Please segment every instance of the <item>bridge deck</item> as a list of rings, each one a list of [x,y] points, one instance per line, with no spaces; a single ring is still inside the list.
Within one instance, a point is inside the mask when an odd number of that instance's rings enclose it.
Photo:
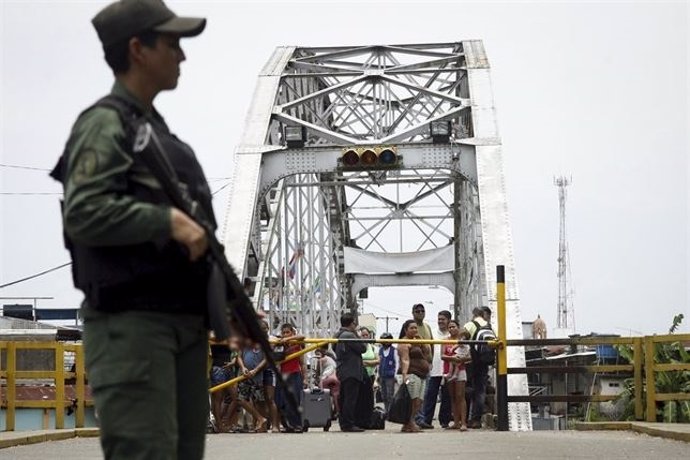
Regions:
[[[303,434],[227,434],[207,435],[206,459],[242,458],[319,459],[350,459],[355,456],[368,459],[434,459],[469,455],[475,458],[478,453],[482,458],[579,459],[647,459],[652,458],[687,459],[688,443],[653,437],[628,431],[566,431],[498,432],[481,430],[464,433],[436,429],[417,434],[401,434],[396,425],[389,425],[385,431],[370,431],[363,433],[341,433],[336,430],[326,433],[316,430]],[[101,457],[97,438],[79,438],[0,449],[0,457],[16,459],[67,458],[78,460]],[[676,430],[690,434],[690,425],[666,425]],[[9,435],[0,433],[0,439]]]

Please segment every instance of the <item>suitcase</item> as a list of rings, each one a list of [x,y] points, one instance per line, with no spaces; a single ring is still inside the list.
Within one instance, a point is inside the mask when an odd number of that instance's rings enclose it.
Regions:
[[[315,388],[313,389],[305,389],[303,393],[302,414],[302,426],[305,433],[310,428],[323,428],[324,431],[329,431],[332,421],[332,398],[329,389],[324,389]]]

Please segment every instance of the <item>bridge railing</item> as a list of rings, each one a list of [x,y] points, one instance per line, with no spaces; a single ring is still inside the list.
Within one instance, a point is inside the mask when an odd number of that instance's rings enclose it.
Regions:
[[[690,393],[657,393],[656,388],[656,372],[677,372],[690,371],[690,363],[656,363],[656,345],[662,343],[677,342],[681,344],[690,342],[690,334],[674,334],[639,337],[573,337],[565,339],[548,339],[506,340],[506,317],[505,272],[503,266],[498,266],[496,279],[497,283],[498,336],[495,345],[498,350],[497,377],[497,394],[498,430],[508,430],[508,402],[542,403],[547,402],[604,402],[616,399],[618,395],[581,395],[561,394],[539,395],[507,395],[507,374],[560,373],[586,373],[590,374],[608,372],[632,372],[634,380],[634,413],[637,420],[645,419],[644,408],[646,403],[646,421],[656,422],[656,401],[679,401],[690,400]],[[571,366],[543,366],[507,367],[507,346],[545,346],[547,345],[595,346],[600,345],[617,345],[632,346],[632,364],[606,364]],[[643,389],[645,394],[646,401],[643,400]]]
[[[23,408],[51,410],[55,411],[55,429],[61,429],[65,427],[65,413],[68,407],[72,406],[75,413],[75,428],[84,428],[85,420],[85,407],[94,403],[86,400],[86,383],[83,348],[81,344],[73,344],[54,341],[0,341],[0,353],[4,352],[4,366],[0,365],[0,377],[5,383],[1,400],[1,406],[5,411],[5,431],[15,431],[17,409]],[[18,370],[18,352],[23,350],[52,351],[54,368],[43,370]],[[31,400],[17,399],[18,384],[23,379],[23,383],[40,380],[53,380],[55,395],[54,399],[37,399]],[[75,401],[67,401],[65,379],[74,379]],[[74,353],[74,371],[65,371],[65,352]]]
[[[600,402],[614,400],[616,395],[577,395],[565,394],[507,395],[507,388],[501,390],[501,382],[507,374],[572,373],[632,372],[634,380],[634,395],[635,417],[638,421],[644,419],[646,406],[646,421],[656,421],[656,403],[664,401],[679,401],[690,400],[690,393],[661,393],[656,390],[656,374],[660,372],[677,372],[690,371],[690,363],[656,363],[656,346],[663,343],[675,342],[690,343],[690,334],[679,334],[639,337],[575,337],[566,339],[516,340],[504,340],[499,323],[499,338],[491,344],[498,349],[498,383],[497,394],[498,400],[499,430],[502,416],[507,419],[507,402]],[[1,405],[6,410],[5,430],[14,431],[17,408],[35,408],[55,411],[55,428],[64,428],[67,404],[74,406],[76,428],[83,427],[85,422],[85,407],[93,405],[93,401],[87,399],[83,349],[81,344],[74,344],[52,341],[48,342],[28,341],[0,341],[0,352],[5,354],[5,366],[0,365],[0,378],[5,382]],[[632,347],[632,363],[561,366],[542,366],[508,367],[506,356],[507,346],[544,346],[548,345],[594,346],[599,345],[623,345]],[[37,379],[54,380],[55,399],[17,400],[18,379],[28,381]],[[21,350],[47,350],[53,352],[54,369],[44,370],[17,370],[17,352]],[[301,355],[312,351],[325,344],[335,343],[343,339],[324,338],[304,339],[306,348],[287,356],[285,360],[293,359]],[[75,401],[70,403],[65,396],[65,379],[74,379]],[[345,339],[373,343],[404,343],[410,341],[393,339]],[[477,343],[469,340],[454,341],[448,340],[416,340],[415,343],[441,344],[446,343]],[[74,356],[74,371],[65,371],[64,352],[72,352]],[[247,377],[241,376],[209,389],[214,392],[237,383]]]
[[[559,365],[540,365],[521,367],[507,367],[507,374],[588,374],[626,372],[633,374],[634,381],[635,415],[637,419],[643,419],[643,369],[644,357],[642,344],[646,338],[640,337],[576,337],[567,339],[540,339],[506,340],[506,346],[521,346],[538,347],[564,345],[575,347],[582,346],[620,345],[632,347],[633,363],[624,364]],[[613,395],[538,394],[540,395],[507,395],[507,402],[523,402],[536,403],[559,402],[573,403],[594,402],[603,402],[615,400],[618,396]]]
[[[667,335],[649,336],[644,338],[645,359],[646,395],[647,421],[651,422],[656,421],[656,402],[663,401],[683,401],[690,400],[690,393],[657,393],[655,383],[657,380],[655,373],[659,372],[675,372],[690,371],[690,362],[686,363],[657,363],[655,359],[657,355],[655,350],[656,346],[663,343],[676,342],[680,342],[681,344],[690,342],[690,334],[669,334]]]
[[[506,346],[528,346],[539,347],[555,345],[586,346],[613,345],[622,345],[631,347],[633,359],[630,364],[607,364],[547,366],[507,367],[507,374],[531,374],[568,373],[587,374],[625,372],[633,373],[634,389],[634,412],[636,420],[656,421],[656,402],[690,400],[690,393],[659,393],[656,389],[656,372],[690,371],[690,363],[659,363],[655,361],[655,344],[672,342],[690,343],[690,334],[671,334],[665,335],[638,337],[577,337],[566,339],[540,339],[506,340]],[[558,402],[578,403],[587,402],[603,402],[615,400],[618,395],[539,394],[541,395],[507,396],[507,402],[526,402],[535,403]]]

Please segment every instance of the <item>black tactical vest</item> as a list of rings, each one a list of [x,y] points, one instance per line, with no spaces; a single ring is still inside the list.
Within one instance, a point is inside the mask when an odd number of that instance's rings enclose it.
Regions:
[[[73,241],[65,234],[65,243],[73,258],[72,272],[75,286],[84,292],[89,307],[102,311],[144,310],[177,313],[206,313],[206,294],[209,265],[205,259],[191,263],[182,245],[170,239],[162,248],[153,242],[127,246],[100,247],[86,246]],[[151,124],[159,138],[170,163],[175,170],[180,181],[187,186],[190,196],[200,205],[215,227],[210,191],[202,170],[191,148],[172,134],[162,122],[154,119]],[[137,108],[123,99],[110,95],[103,98],[81,114],[97,107],[106,107],[117,111],[126,133],[123,143],[123,150],[131,153],[134,137],[134,121],[142,115]],[[162,190],[146,186],[137,181],[128,180],[128,194],[144,202],[171,205]],[[67,159],[67,147],[50,176],[66,185]],[[134,166],[129,170],[144,171],[148,169],[138,157],[133,155]]]

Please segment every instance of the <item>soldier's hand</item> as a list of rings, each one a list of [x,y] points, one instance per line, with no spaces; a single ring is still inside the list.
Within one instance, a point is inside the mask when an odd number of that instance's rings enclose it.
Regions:
[[[204,229],[188,216],[177,208],[171,208],[171,230],[172,238],[186,247],[189,253],[190,260],[194,261],[200,258],[206,251],[208,247],[208,241]]]

